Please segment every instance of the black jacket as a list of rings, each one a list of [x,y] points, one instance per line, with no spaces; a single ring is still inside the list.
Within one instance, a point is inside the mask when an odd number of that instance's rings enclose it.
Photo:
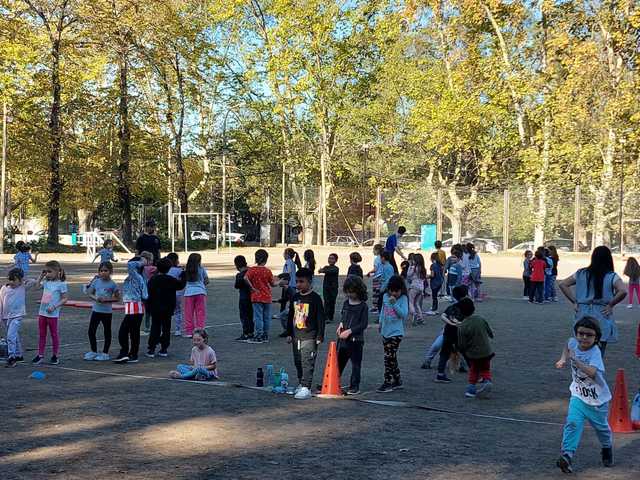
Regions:
[[[287,326],[287,335],[299,340],[318,340],[323,341],[325,332],[325,316],[323,304],[321,297],[316,292],[312,291],[304,295],[298,292],[293,296],[292,307],[289,311]]]
[[[149,280],[148,287],[148,294],[147,307],[152,316],[166,314],[173,315],[176,305],[176,292],[185,288],[186,282],[185,274],[183,271],[178,279],[166,274],[158,273]]]
[[[344,330],[351,329],[352,333],[347,341],[351,341],[364,342],[364,333],[368,326],[368,307],[366,301],[356,305],[350,305],[348,299],[343,303],[341,322],[343,326]]]

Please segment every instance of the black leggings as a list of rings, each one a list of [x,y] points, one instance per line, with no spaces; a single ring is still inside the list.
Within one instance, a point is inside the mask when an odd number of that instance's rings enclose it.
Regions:
[[[99,324],[102,323],[104,332],[104,343],[103,352],[108,353],[110,348],[112,332],[111,329],[112,317],[112,313],[104,313],[92,311],[88,332],[88,335],[92,352],[97,352],[97,341],[96,334]]]

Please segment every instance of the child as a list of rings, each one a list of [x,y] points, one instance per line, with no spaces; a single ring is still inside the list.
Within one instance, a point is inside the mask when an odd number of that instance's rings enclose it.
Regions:
[[[420,325],[424,323],[423,319],[422,304],[424,296],[425,284],[427,277],[423,254],[415,254],[413,258],[413,265],[410,266],[407,277],[409,287],[408,291],[409,305],[409,310],[413,320],[413,325]]]
[[[442,265],[440,264],[437,252],[433,252],[430,258],[431,262],[430,271],[429,282],[432,294],[432,308],[425,314],[431,317],[437,315],[438,305],[438,294],[444,282],[444,278]]]
[[[295,288],[292,289],[287,286],[290,284],[291,278],[289,273],[280,273],[277,277],[280,282],[284,286],[282,290],[282,296],[277,303],[281,303],[281,311],[279,315],[274,315],[274,319],[276,318],[280,320],[281,326],[283,330],[278,337],[283,338],[287,338],[287,324],[289,311],[293,297],[296,291]],[[295,274],[294,279],[295,281]]]
[[[193,346],[191,353],[189,364],[180,364],[176,367],[177,371],[170,371],[170,377],[176,379],[203,381],[209,380],[218,379],[217,358],[214,350],[208,344],[208,335],[204,329],[194,329],[192,337],[192,342]]]
[[[357,252],[352,252],[349,256],[350,261],[350,265],[346,275],[354,275],[359,277],[363,280],[363,270],[359,264],[362,260],[362,256]]]
[[[291,299],[295,291],[295,273],[300,263],[299,257],[293,248],[287,248],[284,252],[285,263],[283,267],[282,275],[279,275],[279,279],[287,279],[288,283],[283,286],[280,300],[276,303],[280,303],[280,313],[273,316],[274,319],[278,318],[280,320],[283,331],[280,335],[280,337],[286,337],[285,333],[288,314],[288,307]]]
[[[98,275],[93,278],[90,283],[84,286],[83,292],[95,301],[92,310],[88,332],[91,350],[84,355],[84,360],[89,361],[106,361],[110,360],[109,353],[111,342],[112,332],[111,328],[112,320],[112,303],[120,300],[120,293],[116,284],[111,278],[113,271],[113,265],[109,262],[104,262],[99,264]],[[103,326],[104,338],[103,353],[98,353],[97,346],[96,331],[101,322]]]
[[[557,249],[553,244],[548,247],[549,257],[551,261],[551,271],[548,283],[548,297],[549,301],[556,302],[558,301],[555,286],[558,273],[559,255]]]
[[[574,324],[575,338],[571,338],[563,350],[561,357],[556,364],[556,368],[561,369],[569,362],[572,374],[572,382],[570,388],[571,395],[566,422],[564,426],[562,444],[561,455],[556,464],[565,473],[572,473],[572,460],[580,441],[584,423],[587,419],[596,432],[602,448],[601,453],[602,462],[605,467],[613,467],[613,454],[612,433],[608,421],[609,402],[612,398],[611,393],[604,377],[605,369],[598,343],[602,334],[597,320],[591,317],[583,317]]]
[[[113,263],[117,263],[118,261],[115,256],[113,249],[113,240],[108,239],[103,242],[103,248],[98,251],[93,258],[92,263],[94,263],[97,258],[100,257],[100,264],[108,262]]]
[[[531,263],[533,256],[533,252],[530,250],[526,250],[524,253],[523,268],[523,275],[522,275],[524,287],[523,292],[523,299],[528,300],[530,295],[531,287]]]
[[[378,312],[380,312],[382,308],[383,304],[384,293],[386,293],[389,280],[394,276],[393,264],[392,266],[391,261],[391,253],[382,250],[380,257],[381,261],[381,276],[380,293],[378,299]]]
[[[442,243],[440,240],[436,240],[434,244],[436,250],[435,252],[437,255],[438,261],[443,268],[447,260],[446,254],[442,249]]]
[[[31,255],[30,251],[31,249],[30,245],[21,241],[15,245],[18,251],[14,257],[14,261],[15,263],[13,268],[19,268],[23,273],[23,279],[29,274],[30,263],[36,263],[39,253],[35,252],[35,257]]]
[[[481,301],[480,295],[481,275],[481,263],[480,258],[475,249],[475,247],[472,243],[468,243],[467,246],[470,289],[470,297],[475,301]]]
[[[529,303],[534,303],[534,296],[536,304],[542,304],[543,302],[544,289],[545,271],[547,264],[544,258],[543,250],[537,249],[534,257],[530,262],[531,271],[530,280]]]
[[[251,303],[251,290],[245,280],[245,276],[248,270],[246,257],[239,255],[234,258],[234,264],[238,272],[235,278],[235,283],[234,287],[239,291],[239,314],[242,327],[242,334],[235,340],[242,342],[246,342],[253,337],[254,330],[252,304]]]
[[[192,337],[194,329],[204,329],[207,317],[206,303],[207,297],[207,291],[206,287],[209,283],[208,274],[201,264],[201,255],[197,253],[191,253],[188,258],[185,270],[186,282],[186,286],[184,290],[184,336],[188,338]]]
[[[120,326],[118,336],[120,347],[120,353],[113,363],[137,363],[140,340],[140,329],[145,310],[144,303],[148,297],[148,293],[147,284],[142,275],[147,260],[143,257],[135,257],[127,263],[128,276],[124,279],[122,298],[124,305],[124,310],[125,314]]]
[[[629,257],[626,264],[623,274],[629,278],[629,300],[627,308],[633,308],[633,303],[634,291],[639,304],[640,304],[640,266],[637,260],[633,257]]]
[[[308,269],[312,272],[312,275],[315,275],[316,264],[315,257],[313,250],[309,249],[306,249],[303,254],[303,258],[305,261],[304,267]],[[312,284],[313,282],[313,277],[312,279]]]
[[[38,324],[39,337],[38,348],[38,353],[32,361],[32,364],[41,364],[45,351],[47,333],[47,329],[49,329],[52,341],[52,356],[49,363],[56,366],[59,362],[58,356],[59,350],[58,321],[61,307],[67,302],[67,291],[66,276],[59,262],[55,261],[50,261],[45,264],[45,267],[39,278],[38,283],[43,292],[39,309]]]
[[[544,272],[544,303],[551,303],[551,298],[552,282],[556,281],[552,278],[553,264],[553,260],[551,256],[550,248],[543,248],[544,256],[544,260],[546,264]]]
[[[348,361],[351,360],[352,369],[349,388],[345,391],[347,395],[356,395],[360,393],[361,367],[363,355],[364,335],[368,325],[367,291],[366,286],[360,277],[356,275],[348,275],[344,283],[343,290],[347,297],[343,305],[341,316],[341,321],[336,332],[338,336],[338,366],[341,377]]]
[[[475,308],[472,302],[464,302],[464,308],[461,304],[461,315],[464,319],[458,329],[458,348],[467,360],[469,365],[468,385],[464,395],[469,398],[485,397],[490,393],[492,386],[492,377],[490,367],[490,362],[494,355],[490,340],[494,335],[487,321],[479,315],[473,315]]]
[[[319,273],[324,273],[323,286],[323,293],[324,309],[326,317],[326,323],[330,323],[333,322],[335,308],[339,287],[339,268],[336,264],[339,255],[332,253],[328,256],[328,265],[319,269]]]
[[[447,377],[445,369],[448,362],[452,354],[456,352],[458,341],[458,328],[461,324],[464,318],[473,313],[473,301],[469,298],[460,298],[458,302],[451,305],[444,312],[441,317],[445,324],[442,336],[442,343],[435,382],[438,383],[450,383],[452,380]],[[454,289],[463,289],[464,293],[468,291],[466,287],[461,286]],[[457,291],[453,293],[458,297],[463,292]],[[465,372],[463,366],[458,371]]]
[[[175,325],[175,329],[174,336],[182,336],[183,318],[184,289],[183,289],[176,292],[176,302],[173,317]],[[172,264],[172,266],[167,274],[177,279],[178,279],[183,275],[184,269],[180,266],[178,254],[171,252],[166,257]]]
[[[370,311],[376,314],[379,310],[378,306],[380,294],[380,288],[382,280],[382,267],[381,254],[383,250],[383,246],[377,243],[373,248],[374,260],[373,265],[373,269],[366,274],[370,278],[373,274],[372,283],[372,306]]]
[[[408,270],[410,266],[410,261],[406,260],[405,260],[401,262],[400,267],[400,275],[406,282],[408,274]],[[409,254],[412,255],[414,254]]]
[[[24,274],[22,270],[18,268],[14,268],[9,271],[8,276],[9,282],[0,289],[0,317],[7,330],[8,356],[6,367],[14,367],[16,363],[24,361],[20,330],[22,320],[26,313],[25,299],[26,291],[36,284],[35,280],[24,279]]]
[[[183,273],[178,279],[168,274],[172,266],[172,262],[167,258],[162,258],[157,263],[157,274],[152,277],[148,284],[148,295],[147,306],[152,318],[151,330],[149,335],[147,357],[154,358],[156,346],[160,343],[160,350],[158,354],[161,357],[168,357],[167,350],[170,344],[171,330],[171,320],[175,310],[177,292],[185,288],[185,274]]]
[[[447,270],[447,287],[449,290],[449,301],[452,301],[451,294],[452,289],[462,284],[463,272],[463,266],[462,259],[463,253],[461,245],[454,245],[451,251],[452,255],[447,261],[448,265]]]
[[[311,289],[312,271],[306,268],[301,268],[296,274],[296,286],[298,291],[293,298],[293,308],[290,309],[287,326],[287,342],[293,344],[293,355],[299,383],[295,395],[296,399],[303,400],[311,398],[311,388],[312,384],[318,345],[323,342],[325,330],[325,317],[323,303],[319,295]]]
[[[269,334],[271,322],[271,311],[272,295],[271,288],[280,284],[274,277],[271,271],[265,266],[268,259],[268,252],[263,249],[258,249],[255,253],[255,266],[250,267],[245,275],[245,281],[251,290],[251,299],[253,311],[253,318],[255,330],[253,339],[248,340],[248,343],[257,344],[269,342]],[[281,285],[284,286],[289,282],[282,281]]]
[[[408,315],[408,302],[406,286],[404,281],[401,276],[394,275],[389,280],[383,300],[383,307],[380,314],[380,319],[379,332],[381,333],[384,351],[384,382],[377,390],[377,392],[384,393],[402,388],[402,383],[397,358],[397,353],[401,341],[404,335],[404,322]]]
[[[146,264],[144,265],[142,274],[147,286],[151,278],[155,275],[157,271],[157,267],[155,265],[155,261],[157,260],[151,252],[145,251],[140,252],[140,257],[145,258]],[[150,331],[151,325],[151,314],[147,308],[144,314],[144,325],[143,334],[148,335]]]

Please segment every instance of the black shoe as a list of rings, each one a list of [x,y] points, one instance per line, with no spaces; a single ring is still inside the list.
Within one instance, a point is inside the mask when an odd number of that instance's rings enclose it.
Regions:
[[[451,383],[452,381],[451,379],[446,376],[446,374],[437,374],[435,380],[434,378],[434,382],[439,383]]]
[[[49,363],[52,365],[58,365],[59,363],[58,357],[55,355],[54,354],[51,358]]]
[[[431,369],[431,361],[424,361],[420,368],[423,369]]]
[[[34,357],[31,363],[35,365],[38,365],[42,363],[42,357],[40,355],[36,355],[36,357]]]
[[[139,361],[137,356],[129,356],[127,363],[138,363],[138,361]]]
[[[8,368],[15,367],[17,362],[15,358],[11,357],[7,360],[6,367]]]
[[[268,343],[269,341],[269,337],[267,335],[263,335],[262,338],[262,343]]]
[[[346,395],[351,396],[360,394],[360,392],[359,387],[350,387],[350,388],[346,390]]]
[[[246,343],[250,338],[249,336],[243,334],[241,335],[234,340],[236,341]]]
[[[611,467],[614,465],[613,452],[612,448],[610,447],[608,448],[602,448],[601,453],[602,460],[603,466],[607,467]]]
[[[22,356],[18,356],[20,357],[15,357],[15,359],[17,363],[21,363],[24,362],[24,357]]]
[[[261,336],[255,336],[247,340],[247,343],[254,344],[259,344],[263,343],[263,340]]]
[[[280,335],[279,333],[279,337],[282,338],[286,338],[288,336],[287,332],[282,332]]]
[[[403,388],[403,385],[401,380],[399,378],[398,380],[393,382],[392,385],[392,389],[394,390],[398,390]]]
[[[560,468],[563,473],[571,473],[573,472],[571,462],[571,457],[565,454],[564,454],[557,460],[556,465],[559,469]]]
[[[125,355],[126,356],[119,356],[115,359],[112,361],[115,363],[125,363],[129,361],[129,357]]]
[[[390,383],[385,382],[375,391],[381,393],[386,393],[394,391],[392,386]]]
[[[165,350],[161,350],[160,352],[159,350],[158,356],[165,358],[168,357],[168,352]]]

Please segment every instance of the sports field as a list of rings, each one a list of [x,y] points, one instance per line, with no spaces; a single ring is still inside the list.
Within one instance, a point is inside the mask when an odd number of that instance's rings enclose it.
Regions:
[[[0,368],[0,401],[3,413],[0,429],[0,479],[246,479],[269,478],[314,479],[543,479],[563,477],[555,466],[569,394],[570,372],[553,368],[571,328],[572,310],[567,302],[537,306],[522,301],[520,257],[482,255],[487,301],[477,305],[477,311],[488,319],[495,332],[494,389],[490,400],[465,399],[466,376],[456,373],[453,383],[445,385],[433,383],[434,370],[420,370],[425,347],[438,335],[442,324],[438,317],[427,318],[425,326],[409,327],[398,354],[405,389],[388,393],[374,393],[382,381],[383,351],[375,325],[367,330],[363,369],[362,394],[355,399],[314,399],[303,401],[237,385],[255,386],[256,369],[269,363],[285,368],[296,383],[290,345],[278,337],[280,326],[273,321],[270,343],[258,345],[233,342],[240,332],[237,314],[237,293],[233,288],[233,256],[240,252],[252,262],[253,248],[202,257],[212,280],[208,298],[208,331],[219,362],[222,384],[169,380],[167,373],[190,355],[190,339],[172,337],[169,358],[141,359],[139,364],[117,365],[110,362],[85,362],[89,310],[65,307],[60,323],[61,365],[33,367],[27,362],[11,369]],[[615,435],[615,468],[605,469],[599,465],[600,448],[592,430],[587,427],[574,462],[577,479],[640,479],[640,434]],[[615,311],[621,341],[607,348],[607,378],[612,389],[617,368],[625,368],[630,396],[640,384],[640,364],[633,355],[640,309],[629,310],[619,305]],[[83,299],[81,287],[98,269],[79,255],[42,255],[40,260],[59,259],[67,271],[71,299]],[[21,330],[29,361],[35,354],[38,292],[28,294],[28,314]],[[561,257],[559,279],[588,264],[587,257]],[[282,267],[281,249],[270,249],[269,266],[277,273]],[[321,346],[314,383],[320,383],[328,346]],[[123,313],[115,313],[112,355],[117,354],[117,330]],[[346,273],[349,250],[338,248],[340,270]],[[117,266],[114,278],[120,285],[125,276],[123,263]],[[316,249],[316,257],[322,266],[330,249]],[[47,375],[42,381],[28,378],[34,369]],[[367,254],[362,265],[365,271],[371,268],[371,256]],[[39,273],[39,265],[33,266],[31,276]],[[329,339],[336,326],[327,326]],[[380,405],[369,401],[400,402]]]

